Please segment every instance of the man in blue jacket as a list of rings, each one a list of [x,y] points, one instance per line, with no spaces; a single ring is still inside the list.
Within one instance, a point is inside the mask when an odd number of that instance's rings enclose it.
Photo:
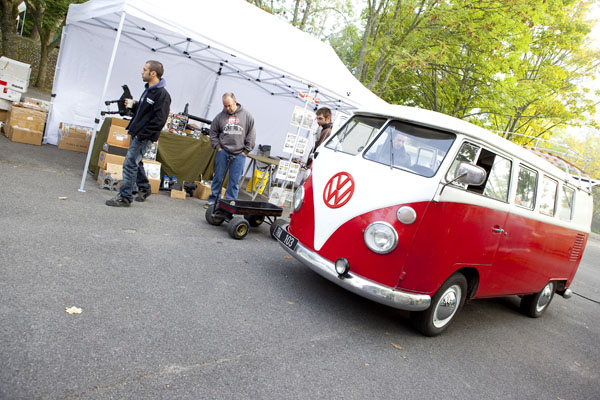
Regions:
[[[129,207],[133,199],[133,188],[137,183],[138,193],[135,200],[142,202],[150,195],[151,191],[142,161],[144,153],[151,147],[152,143],[157,141],[169,115],[171,99],[169,94],[165,88],[166,83],[162,76],[164,72],[163,66],[159,61],[150,60],[145,63],[142,72],[142,80],[146,82],[144,91],[139,101],[135,102],[131,99],[125,99],[126,106],[132,108],[135,114],[128,127],[128,131],[131,136],[130,145],[123,166],[123,181],[118,195],[114,198],[106,201],[106,205],[116,207]]]

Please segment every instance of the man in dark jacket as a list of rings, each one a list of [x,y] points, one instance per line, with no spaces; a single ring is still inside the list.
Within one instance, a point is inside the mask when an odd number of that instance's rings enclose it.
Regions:
[[[144,153],[151,147],[152,143],[157,141],[169,115],[171,99],[169,94],[165,88],[166,83],[162,76],[164,72],[163,66],[159,61],[150,60],[145,63],[142,72],[142,80],[146,82],[144,92],[137,103],[130,99],[125,100],[127,107],[133,108],[135,115],[129,124],[128,131],[131,136],[130,145],[123,166],[123,181],[118,195],[113,199],[107,200],[105,205],[119,207],[129,207],[133,199],[133,187],[137,183],[138,193],[135,200],[142,202],[150,195],[151,191],[142,161]]]
[[[254,149],[256,135],[254,125],[254,120],[251,114],[238,103],[233,93],[225,93],[222,97],[224,109],[211,121],[210,136],[211,145],[217,152],[215,156],[215,170],[211,187],[211,192],[207,206],[214,204],[226,172],[229,155],[235,157],[232,161],[229,168],[229,180],[225,197],[229,199],[236,199],[239,191],[239,181],[243,171],[247,154]]]

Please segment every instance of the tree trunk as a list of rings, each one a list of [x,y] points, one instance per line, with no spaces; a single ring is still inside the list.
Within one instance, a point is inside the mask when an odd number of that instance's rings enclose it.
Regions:
[[[363,35],[356,68],[355,77],[361,81],[363,81],[366,75],[365,62],[365,58],[367,51],[369,41],[376,26],[376,21],[381,10],[384,4],[387,0],[381,0],[381,2],[377,7],[376,0],[368,0],[367,13],[367,21]]]
[[[1,9],[0,10],[1,15],[0,20],[0,27],[2,31],[2,54],[10,58],[16,58],[16,44],[15,38],[16,24],[15,20],[16,16],[16,0],[0,0]]]
[[[46,40],[40,40],[41,47],[40,54],[39,67],[38,74],[36,79],[35,86],[39,88],[44,88],[46,81],[47,70],[48,60],[48,45]]]
[[[299,8],[301,0],[295,0],[295,4],[294,9],[293,16],[291,24],[294,26],[297,26]]]
[[[311,0],[306,0],[306,5],[304,11],[303,16],[299,29],[303,31],[305,30],[307,21],[308,21],[308,17],[310,14]]]

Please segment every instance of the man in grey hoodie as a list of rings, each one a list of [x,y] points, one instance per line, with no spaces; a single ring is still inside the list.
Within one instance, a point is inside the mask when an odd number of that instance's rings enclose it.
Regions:
[[[239,191],[239,181],[243,171],[247,154],[253,150],[255,145],[255,135],[254,120],[251,114],[237,102],[234,94],[227,92],[222,97],[224,109],[214,119],[211,124],[210,133],[211,146],[217,151],[215,158],[215,169],[207,208],[216,201],[219,189],[227,171],[228,156],[234,156],[229,168],[229,181],[226,192],[225,199],[236,199]]]

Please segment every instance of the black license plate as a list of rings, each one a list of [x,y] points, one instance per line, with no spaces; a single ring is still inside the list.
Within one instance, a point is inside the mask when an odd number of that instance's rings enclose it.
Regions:
[[[292,250],[295,250],[298,243],[298,239],[293,236],[280,226],[277,226],[275,229],[273,234],[277,240],[278,240],[287,247]]]

